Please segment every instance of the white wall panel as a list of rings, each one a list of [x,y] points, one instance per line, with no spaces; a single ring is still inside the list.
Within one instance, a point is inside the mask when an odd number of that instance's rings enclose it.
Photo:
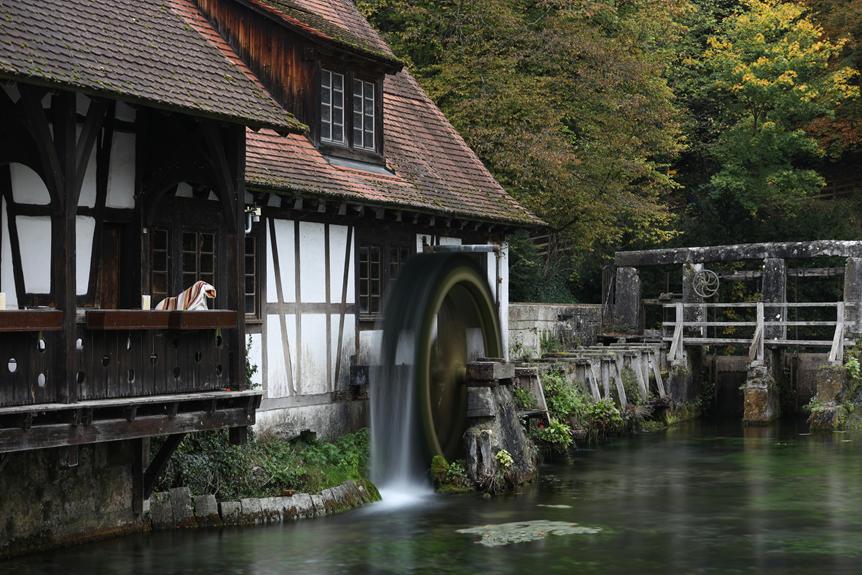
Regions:
[[[262,367],[263,363],[262,358],[262,334],[248,334],[247,339],[250,344],[248,359],[250,365],[257,366],[257,372],[251,376],[252,385],[261,386],[263,381]]]
[[[95,219],[87,216],[77,216],[76,223],[76,295],[85,295],[88,290],[89,278],[91,263],[92,249],[95,226]]]
[[[326,314],[302,314],[302,372],[301,391],[302,395],[325,393],[329,391],[327,378],[326,363],[327,354],[326,349]]]
[[[16,223],[21,251],[22,264],[25,288],[28,293],[50,293],[50,283],[51,221],[49,217],[16,216]]]
[[[267,379],[267,397],[274,398],[285,397],[291,394],[285,365],[282,341],[282,336],[279,318],[277,314],[270,314],[266,316],[267,327],[267,345],[266,349],[268,370]],[[290,347],[292,375],[295,379],[297,365],[296,360],[296,324],[294,315],[286,315],[286,322],[287,334]]]
[[[330,290],[332,303],[341,303],[344,274],[344,264],[347,235],[347,226],[330,225]],[[355,303],[354,257],[355,241],[355,232],[351,236],[350,265],[348,275],[346,303]]]
[[[97,155],[96,146],[94,145],[89,158],[82,183],[78,205],[80,206],[93,207],[95,206],[97,191],[97,164],[96,157]],[[82,128],[80,124],[77,128],[77,135],[80,139]]]
[[[37,173],[27,166],[16,163],[10,163],[10,169],[12,190],[13,198],[15,203],[42,205],[46,205],[50,203],[50,194],[42,179]]]
[[[123,132],[114,132],[111,153],[106,206],[113,208],[133,209],[135,205],[134,197],[135,185],[135,134]],[[118,117],[121,104],[117,103]]]
[[[382,339],[382,330],[364,330],[360,332],[360,341],[359,364],[364,365],[378,365]]]
[[[300,281],[301,292],[300,297],[301,301],[318,303],[326,302],[325,285],[325,272],[326,268],[325,249],[325,227],[323,223],[307,222],[299,222],[300,252],[300,264],[301,268]],[[293,259],[295,253],[291,252],[288,256]]]
[[[294,221],[275,219],[274,223],[276,239],[276,243],[278,250],[282,284],[285,303],[295,302],[295,261],[294,238]],[[278,300],[275,278],[275,266],[273,260],[271,237],[267,240],[267,299],[275,304]]]
[[[17,295],[13,271],[13,265],[5,201],[0,197],[0,249],[0,287],[0,291],[5,292],[7,301],[7,308],[14,309],[18,307],[17,302]]]
[[[351,357],[355,352],[355,316],[352,314],[345,314],[344,329],[342,339],[342,343],[340,351],[338,345],[338,333],[340,318],[339,314],[330,316],[331,330],[331,341],[330,343],[332,351],[331,362],[331,368],[332,378],[336,377],[335,371],[338,354],[341,358],[340,370],[338,375],[338,379],[334,384],[334,389],[345,389],[349,383],[349,374],[351,361]]]

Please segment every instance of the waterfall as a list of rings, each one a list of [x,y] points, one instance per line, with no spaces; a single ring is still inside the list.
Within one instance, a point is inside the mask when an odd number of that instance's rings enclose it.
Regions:
[[[445,265],[446,258],[425,255],[413,258],[402,270],[396,283],[387,295],[383,323],[377,328],[382,329],[377,365],[370,372],[371,438],[371,479],[378,486],[385,501],[400,501],[417,498],[432,491],[426,471],[429,463],[419,414],[415,375],[416,354],[421,326],[435,288],[434,273]]]

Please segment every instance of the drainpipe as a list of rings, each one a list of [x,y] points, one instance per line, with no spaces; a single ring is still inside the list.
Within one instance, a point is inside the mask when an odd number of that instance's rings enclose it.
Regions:
[[[494,253],[496,258],[495,283],[495,304],[497,309],[498,321],[501,331],[501,340],[503,359],[509,361],[509,352],[508,348],[509,338],[508,329],[503,328],[509,324],[503,317],[503,313],[508,313],[508,309],[503,309],[501,305],[502,287],[503,278],[502,277],[502,246],[497,244],[469,244],[465,245],[441,245],[429,246],[431,251],[437,253]]]
[[[253,224],[260,222],[261,212],[261,208],[257,206],[246,206],[245,210],[246,218],[246,223],[245,234],[248,235],[252,230]]]

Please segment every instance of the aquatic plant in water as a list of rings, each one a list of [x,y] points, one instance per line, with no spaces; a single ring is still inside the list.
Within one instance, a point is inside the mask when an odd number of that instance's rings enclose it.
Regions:
[[[534,520],[529,521],[480,526],[457,530],[458,533],[480,535],[481,539],[475,543],[490,547],[541,540],[551,535],[598,534],[602,529],[582,526],[575,523],[559,521]]]

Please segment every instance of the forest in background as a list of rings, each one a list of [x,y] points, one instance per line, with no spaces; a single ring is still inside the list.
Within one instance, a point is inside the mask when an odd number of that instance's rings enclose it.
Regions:
[[[511,296],[513,301],[600,301],[601,268],[621,249],[784,240],[862,238],[862,173],[862,103],[859,92],[862,57],[862,0],[357,0],[359,6],[499,181],[514,196],[549,224],[550,236],[545,254],[524,233],[511,239]]]

